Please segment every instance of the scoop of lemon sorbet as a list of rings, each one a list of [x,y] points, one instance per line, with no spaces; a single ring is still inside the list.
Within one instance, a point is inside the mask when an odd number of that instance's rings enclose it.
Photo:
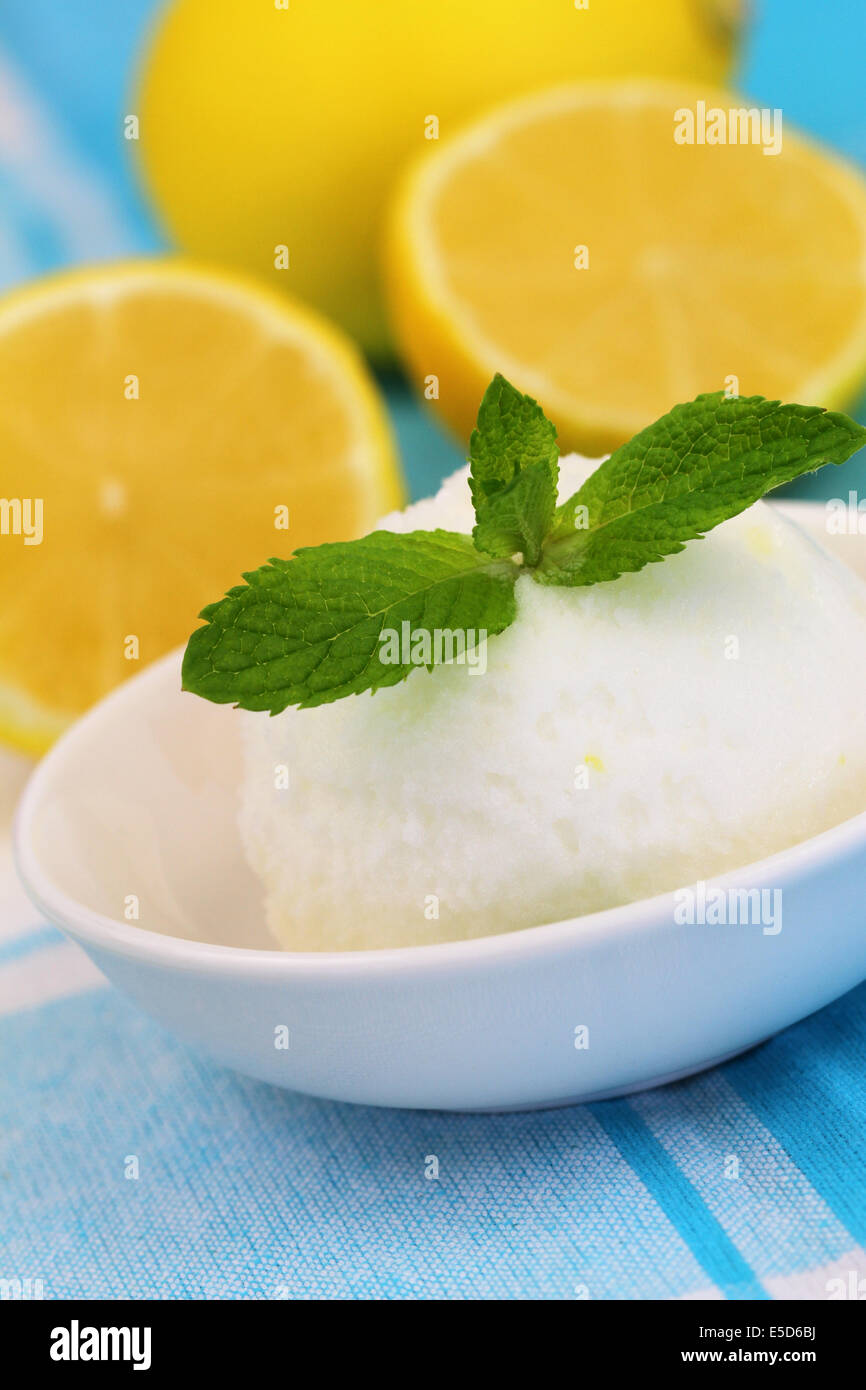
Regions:
[[[275,717],[244,712],[245,773],[240,821],[246,854],[263,882],[268,923],[279,943],[296,951],[404,946],[475,937],[564,919],[667,891],[760,859],[838,823],[864,808],[866,781],[866,585],[764,502],[760,502],[664,562],[592,587],[554,588],[519,579],[516,622],[486,645],[486,661],[417,670],[402,684],[309,710],[290,709]],[[466,469],[448,479],[437,496],[384,519],[382,527],[397,531],[440,528],[470,532],[473,522]],[[571,496],[597,464],[570,455],[561,462],[560,498]]]

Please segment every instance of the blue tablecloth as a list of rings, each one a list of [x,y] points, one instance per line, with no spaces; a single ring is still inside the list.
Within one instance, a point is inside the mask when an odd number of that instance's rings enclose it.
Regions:
[[[855,1296],[866,1271],[866,1155],[866,986],[747,1055],[690,1081],[620,1101],[534,1114],[486,1117],[379,1111],[316,1101],[255,1084],[197,1058],[108,988],[76,948],[36,920],[13,883],[7,843],[0,841],[0,1281],[28,1280],[47,1297],[346,1297],[754,1298]],[[152,0],[32,0],[0,12],[0,283],[10,283],[54,265],[155,249],[161,244],[130,175],[119,133],[131,60]],[[765,2],[744,62],[743,87],[860,160],[866,152],[860,69],[866,20],[859,4],[816,8],[806,0]],[[459,458],[393,379],[386,384],[415,494],[427,491]],[[8,757],[0,761],[0,806],[10,807],[25,768]],[[440,1160],[437,1181],[424,1176],[431,1153]],[[851,480],[864,476],[861,459],[848,466]]]

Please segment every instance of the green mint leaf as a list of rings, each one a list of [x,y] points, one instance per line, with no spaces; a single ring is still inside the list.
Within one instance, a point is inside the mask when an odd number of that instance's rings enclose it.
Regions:
[[[615,451],[559,510],[534,577],[541,583],[577,586],[607,581],[683,550],[685,544],[750,506],[768,491],[826,463],[841,464],[866,442],[866,430],[844,414],[756,397],[726,399],[720,391],[677,406]]]
[[[299,550],[292,560],[273,559],[200,614],[207,624],[191,634],[183,662],[183,687],[211,701],[276,714],[290,705],[308,708],[403,681],[418,664],[431,666],[451,656],[460,660],[461,643],[454,634],[462,634],[463,660],[470,664],[481,634],[499,634],[515,617],[514,583],[519,570],[512,563],[478,553],[467,535],[440,531],[400,534],[378,531],[361,539]]]
[[[540,557],[542,543],[553,521],[557,500],[558,458],[555,428],[534,399],[517,391],[501,374],[497,374],[484,394],[470,442],[470,487],[476,518],[473,537],[478,548],[488,554],[504,557],[520,552],[528,566],[536,565]]]

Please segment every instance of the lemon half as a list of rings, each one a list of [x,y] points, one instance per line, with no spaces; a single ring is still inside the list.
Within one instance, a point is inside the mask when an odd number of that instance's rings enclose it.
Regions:
[[[79,713],[114,685],[189,636],[201,608],[274,554],[287,555],[300,545],[363,535],[383,512],[401,504],[403,492],[384,412],[369,375],[351,344],[312,312],[266,290],[186,264],[155,262],[92,269],[39,282],[0,301],[0,457],[3,461],[0,527],[0,737],[25,751],[40,752]]]
[[[409,174],[393,208],[387,259],[390,299],[397,334],[416,381],[460,436],[468,436],[481,392],[496,370],[539,399],[559,429],[561,445],[595,455],[617,445],[678,402],[717,388],[832,406],[847,404],[866,370],[866,183],[851,167],[783,127],[781,152],[765,155],[763,144],[677,144],[674,127],[687,131],[683,110],[735,110],[750,105],[734,93],[650,81],[564,87],[505,106],[465,130]]]

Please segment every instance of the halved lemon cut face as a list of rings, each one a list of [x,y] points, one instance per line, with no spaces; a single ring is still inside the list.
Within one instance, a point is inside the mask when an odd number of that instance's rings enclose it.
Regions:
[[[350,343],[315,315],[278,295],[184,263],[154,262],[95,269],[41,282],[0,301],[0,738],[37,753],[74,717],[114,685],[189,636],[201,608],[273,555],[288,555],[299,546],[365,534],[381,514],[401,504],[403,492],[383,410],[367,371]]]
[[[645,81],[587,84],[543,93],[501,108],[444,145],[410,172],[393,208],[387,259],[390,300],[396,329],[419,386],[436,377],[439,410],[462,436],[468,436],[482,389],[497,369],[538,398],[557,424],[562,445],[594,454],[616,446],[677,402],[716,388],[833,406],[847,403],[866,370],[866,185],[856,172],[781,125],[781,113],[749,114],[749,103],[733,93]]]

